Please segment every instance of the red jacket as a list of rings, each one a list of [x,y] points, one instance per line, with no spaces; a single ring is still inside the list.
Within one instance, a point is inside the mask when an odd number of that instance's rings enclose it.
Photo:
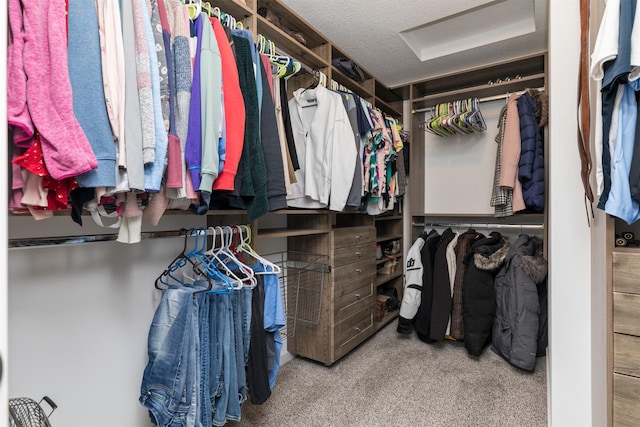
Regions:
[[[213,185],[213,190],[234,190],[234,182],[243,147],[245,120],[245,113],[244,102],[240,88],[238,72],[233,52],[224,29],[217,18],[210,18],[221,56],[222,70],[222,83],[225,114],[224,114],[226,130],[226,157],[223,167]]]

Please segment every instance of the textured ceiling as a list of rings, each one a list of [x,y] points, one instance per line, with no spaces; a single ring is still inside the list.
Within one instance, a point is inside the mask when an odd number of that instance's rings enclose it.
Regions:
[[[492,43],[422,62],[403,40],[399,33],[406,30],[460,14],[483,5],[501,3],[507,0],[397,0],[392,2],[383,0],[328,0],[320,1],[298,0],[281,0],[323,34],[353,59],[389,87],[394,87],[463,69],[472,68],[544,51],[547,44],[547,0],[508,0],[523,3],[523,6],[535,2],[535,32]],[[459,30],[472,35],[475,29],[471,26]]]

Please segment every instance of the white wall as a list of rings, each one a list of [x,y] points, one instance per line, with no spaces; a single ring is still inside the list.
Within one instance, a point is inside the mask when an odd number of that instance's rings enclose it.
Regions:
[[[425,157],[423,165],[425,173],[425,200],[424,212],[432,214],[485,215],[492,216],[496,210],[490,204],[493,185],[497,146],[495,139],[500,111],[505,104],[506,99],[482,103],[481,107],[487,128],[486,132],[460,136],[442,137],[420,130],[425,133]],[[433,113],[424,113],[424,120],[431,118]],[[416,161],[415,166],[420,166]]]
[[[37,399],[47,394],[59,405],[51,420],[52,424],[70,427],[86,427],[141,426],[150,425],[146,410],[137,402],[143,371],[147,361],[147,336],[150,324],[161,294],[154,286],[154,280],[182,249],[183,238],[158,238],[131,245],[114,242],[104,242],[59,246],[14,248],[8,251],[8,321],[8,347],[11,360],[11,381],[8,389],[9,397],[25,396]],[[84,217],[85,225],[81,228],[66,217],[57,217],[38,222],[26,217],[11,217],[9,238],[28,238],[44,236],[63,236],[100,233],[105,231],[92,224],[91,217]],[[204,226],[206,218],[189,215],[170,216],[163,218],[156,230],[175,230],[181,227]],[[262,240],[255,248],[263,254],[286,251],[286,239]],[[286,227],[286,215],[267,217],[261,224],[266,227]],[[286,351],[286,338],[280,363],[290,361],[294,356]],[[148,226],[142,231],[152,231]]]
[[[595,347],[602,345],[598,332],[599,321],[592,324],[592,289],[603,284],[591,282],[591,248],[593,243],[586,219],[583,191],[580,179],[580,166],[577,145],[577,100],[580,29],[579,0],[549,1],[549,53],[550,141],[549,145],[550,177],[549,212],[549,259],[550,347],[549,362],[550,396],[549,418],[551,426],[600,426],[602,406],[593,404],[605,399],[606,389],[601,390],[594,387],[594,375],[604,369],[603,349]]]
[[[59,405],[51,420],[53,425],[73,427],[149,426],[146,410],[137,402],[143,371],[147,361],[147,336],[150,323],[161,293],[154,288],[154,280],[182,249],[183,240],[179,238],[165,238],[144,241],[133,246],[110,241],[58,247],[9,249],[9,354],[11,361],[10,397],[25,396],[37,399],[47,394]],[[71,223],[70,218],[59,217],[37,223],[29,218],[12,218],[12,235],[34,233],[33,228],[46,227],[64,233],[79,228]],[[166,230],[177,226],[171,222],[196,225],[203,222],[203,218],[180,216],[165,219],[162,224]],[[94,228],[89,226],[86,231],[91,233]]]

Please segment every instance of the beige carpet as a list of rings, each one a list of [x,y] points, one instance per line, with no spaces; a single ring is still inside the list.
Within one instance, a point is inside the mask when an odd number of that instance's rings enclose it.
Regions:
[[[227,424],[234,426],[459,426],[509,426],[547,426],[546,403],[546,358],[539,358],[535,372],[531,374],[513,368],[487,348],[479,359],[469,358],[462,343],[445,342],[434,345],[424,344],[415,337],[401,337],[395,332],[396,325],[394,321],[330,368],[298,357],[282,367],[272,396],[264,405],[258,406],[247,404],[243,405],[242,422]]]

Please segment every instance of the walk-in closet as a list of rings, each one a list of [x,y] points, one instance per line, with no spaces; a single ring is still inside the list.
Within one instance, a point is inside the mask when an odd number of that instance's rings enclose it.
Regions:
[[[640,423],[640,369],[637,201],[629,211],[621,208],[637,177],[633,146],[638,62],[633,24],[640,24],[636,0],[464,0],[423,2],[262,0],[71,0],[44,3],[22,0],[3,0],[0,103],[7,118],[5,147],[0,154],[4,184],[0,192],[2,262],[0,286],[0,426],[136,427],[153,426],[634,426]],[[40,422],[25,420],[28,411],[38,415]]]

